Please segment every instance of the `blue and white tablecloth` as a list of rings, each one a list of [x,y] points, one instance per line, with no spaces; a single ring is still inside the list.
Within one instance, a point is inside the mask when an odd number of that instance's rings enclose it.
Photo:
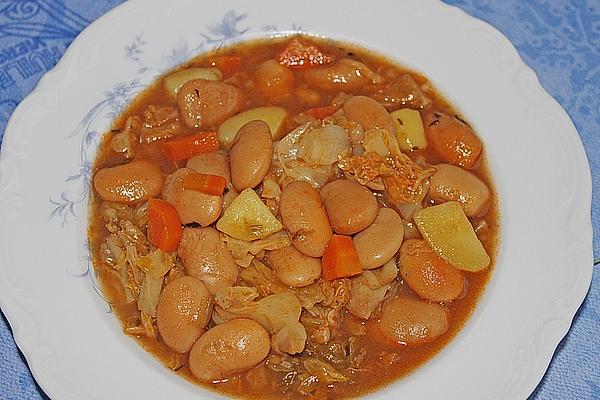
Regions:
[[[450,4],[458,6],[468,13],[490,23],[504,33],[517,48],[523,58],[537,73],[545,89],[559,101],[573,119],[586,149],[592,171],[594,191],[592,218],[594,229],[594,251],[596,262],[600,262],[600,0],[445,0]],[[95,19],[121,2],[121,0],[0,0],[0,140],[8,119],[18,102],[33,89],[43,73],[54,66],[75,36]],[[530,399],[600,399],[600,265],[594,267],[593,283],[587,298],[577,315],[569,333],[559,346],[547,373]],[[25,361],[16,347],[9,327],[3,315],[0,319],[0,399],[31,400],[47,398],[32,378]]]

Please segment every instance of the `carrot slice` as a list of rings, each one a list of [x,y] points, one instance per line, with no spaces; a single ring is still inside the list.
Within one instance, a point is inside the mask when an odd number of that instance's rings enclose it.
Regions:
[[[305,113],[317,119],[323,119],[334,114],[337,110],[337,107],[336,107],[332,105],[328,105],[330,106],[326,106],[311,108],[305,111]]]
[[[212,66],[218,69],[222,72],[224,77],[228,77],[234,74],[240,68],[241,62],[241,57],[237,56],[221,56],[216,58],[211,62],[211,66]]]
[[[217,136],[217,132],[203,132],[201,133],[195,134],[161,143],[160,147],[167,157],[174,162],[186,160],[196,155],[212,152],[218,150],[220,145]]]
[[[173,251],[177,249],[181,240],[183,232],[180,219],[176,210],[173,206],[164,200],[151,197],[148,201],[148,213],[147,232],[148,240],[162,251]]]
[[[363,270],[360,264],[356,250],[351,237],[342,235],[333,235],[328,243],[322,258],[323,277],[327,280],[349,277],[360,274]]]
[[[333,57],[324,54],[314,45],[304,43],[297,39],[292,39],[287,45],[278,55],[277,59],[280,64],[288,67],[299,68],[308,68],[328,64],[334,60]]]
[[[222,195],[226,185],[226,179],[222,176],[199,173],[189,173],[183,177],[182,185],[184,189],[199,191],[206,194],[218,196]]]

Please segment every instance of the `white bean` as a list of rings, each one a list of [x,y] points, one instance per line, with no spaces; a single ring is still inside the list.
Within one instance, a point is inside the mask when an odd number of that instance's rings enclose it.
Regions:
[[[402,220],[398,214],[393,210],[389,208],[380,208],[375,221],[368,227],[354,236],[353,240],[361,266],[365,269],[372,269],[377,268],[383,265],[393,257],[399,250],[403,240],[404,230]]]
[[[200,280],[190,276],[184,276],[168,283],[161,292],[156,313],[156,321],[159,332],[165,343],[172,349],[180,353],[185,353],[189,351],[194,343],[203,333],[212,313],[213,297],[209,292],[204,283]]]
[[[209,382],[219,381],[233,374],[250,369],[265,359],[270,350],[270,339],[266,330],[258,323],[252,320],[243,318],[237,318],[216,326],[210,329],[196,341],[189,355],[189,368],[193,375],[200,381]]]
[[[340,234],[347,235],[357,233],[371,225],[375,219],[379,209],[376,198],[369,189],[352,180],[346,179],[339,179],[325,185],[321,190],[320,194],[332,227],[335,232]]]
[[[220,288],[233,286],[237,279],[239,271],[239,268],[230,252],[224,242],[220,239],[219,232],[215,229],[211,227],[205,228],[184,228],[182,237],[178,251],[178,255],[182,260],[187,274],[195,277],[203,281],[207,286],[210,292],[214,295]]]
[[[286,285],[293,287],[303,287],[311,284],[321,276],[321,259],[307,256],[300,252],[294,246],[287,246],[285,247],[271,251],[267,255],[267,263],[273,270],[277,278]]]

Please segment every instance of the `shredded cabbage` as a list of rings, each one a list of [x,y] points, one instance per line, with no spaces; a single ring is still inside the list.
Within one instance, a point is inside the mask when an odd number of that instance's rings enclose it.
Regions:
[[[400,106],[408,106],[419,109],[428,108],[432,102],[425,94],[418,84],[410,74],[403,74],[382,88],[379,92],[371,96],[387,108],[396,108]]]
[[[130,116],[126,121],[123,130],[114,135],[111,140],[111,147],[113,151],[123,154],[128,159],[135,157],[134,149],[133,148],[138,139],[142,125],[141,119],[137,116]]]
[[[374,128],[366,131],[363,143],[363,146],[366,152],[372,152],[384,157],[395,155],[400,155],[401,153],[397,140],[387,129]]]
[[[309,310],[313,308],[317,304],[325,300],[325,296],[321,288],[321,283],[318,281],[310,285],[303,287],[294,289],[295,293],[303,308]]]
[[[138,309],[142,312],[152,317],[156,317],[156,309],[159,299],[163,284],[164,277],[156,278],[146,274],[141,287],[138,302]]]
[[[333,124],[329,124],[324,126],[308,130],[301,137],[299,141],[298,158],[302,160],[311,166],[327,166],[332,165],[337,162],[339,156],[349,153],[351,144],[347,132],[341,127]]]
[[[156,329],[156,325],[155,318],[150,316],[143,312],[141,312],[140,316],[142,325],[145,331],[145,333],[148,337],[155,338],[157,334]]]
[[[271,335],[271,346],[274,351],[296,354],[303,352],[307,336],[304,327],[299,321],[302,308],[296,296],[289,292],[271,295],[257,301],[258,291],[254,288],[236,286],[225,288],[218,291],[215,296],[216,303],[215,312],[219,320],[225,321],[241,317],[251,318],[260,323]]]
[[[368,319],[371,315],[380,305],[383,301],[387,293],[398,274],[398,270],[395,257],[380,268],[375,270],[365,270],[360,276],[351,279],[351,285],[350,298],[346,307],[351,314],[359,318]]]
[[[316,121],[312,121],[300,126],[291,132],[278,142],[275,143],[273,165],[278,173],[279,185],[284,186],[288,183],[295,180],[303,180],[318,188],[337,176],[339,172],[336,163],[340,157],[350,154],[351,148],[350,139],[346,130],[339,126],[331,124],[322,124]]]
[[[279,199],[281,192],[281,188],[273,178],[272,176],[268,175],[263,179],[262,185],[262,190],[260,196],[265,199]]]
[[[140,313],[140,317],[135,324],[130,323],[125,326],[125,333],[139,335],[144,334],[150,337],[156,337],[155,317],[156,309],[167,273],[173,279],[170,273],[176,265],[176,256],[174,252],[168,253],[156,248],[149,243],[143,231],[147,220],[147,204],[143,204],[133,208],[127,205],[105,202],[101,209],[109,234],[99,248],[101,260],[110,266],[116,273],[123,286],[125,295],[125,302],[130,303],[135,302]]]
[[[315,376],[322,382],[329,384],[337,382],[344,382],[349,379],[330,365],[324,362],[314,358],[309,358],[303,361],[303,365],[310,374]]]
[[[265,250],[273,250],[285,247],[291,243],[286,231],[279,231],[264,238],[250,242],[250,241],[241,240],[222,233],[221,238],[226,244],[228,249],[232,254],[237,264],[246,269],[251,263],[255,256]]]
[[[147,255],[138,258],[137,266],[148,275],[152,277],[157,278],[165,276],[175,264],[175,252],[164,252],[159,249],[156,249]]]
[[[140,134],[140,142],[145,143],[151,143],[155,141],[168,138],[174,135],[180,131],[182,127],[179,117],[178,109],[170,106],[160,106],[150,105],[144,112],[144,122]]]
[[[249,286],[255,287],[261,297],[265,297],[273,293],[280,293],[292,290],[273,277],[273,271],[264,264],[255,259],[248,268],[242,269],[240,273],[240,277],[241,281]]]
[[[375,152],[367,152],[360,156],[352,156],[340,159],[337,166],[342,170],[346,172],[353,178],[363,185],[367,185],[379,178],[382,178],[390,200],[396,203],[420,203],[427,193],[429,182],[428,178],[435,172],[435,168],[424,168],[418,165],[403,153],[391,155],[386,157],[382,156]]]
[[[312,341],[322,344],[328,343],[332,337],[334,332],[342,322],[343,316],[342,312],[345,305],[349,301],[350,293],[350,281],[347,279],[340,279],[331,282],[325,281],[321,281],[321,288],[323,300],[313,305],[304,312],[301,317],[301,322],[305,327]]]

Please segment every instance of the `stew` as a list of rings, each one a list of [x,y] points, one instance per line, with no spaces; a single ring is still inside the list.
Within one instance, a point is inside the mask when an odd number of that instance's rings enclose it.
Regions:
[[[296,36],[242,43],[199,56],[177,70],[160,77],[127,108],[104,137],[95,163],[89,230],[94,264],[105,295],[126,332],[173,371],[193,382],[231,396],[253,399],[284,398],[332,399],[354,397],[376,390],[410,373],[440,351],[466,323],[491,274],[499,228],[497,202],[482,142],[460,113],[437,92],[428,79],[365,49],[330,40]]]

